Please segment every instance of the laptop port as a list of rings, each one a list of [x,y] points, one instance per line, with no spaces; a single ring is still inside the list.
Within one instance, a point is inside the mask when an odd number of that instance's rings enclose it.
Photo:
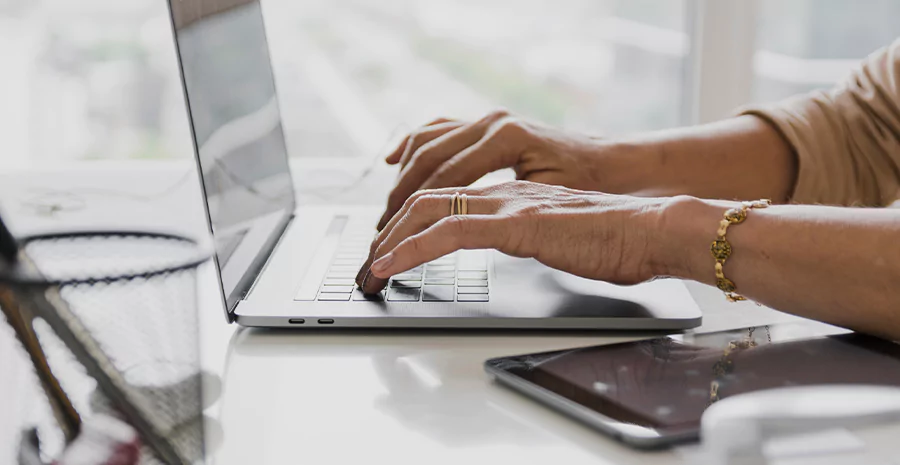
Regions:
[[[290,319],[288,320],[289,324],[303,324],[305,323],[305,319]]]
[[[321,324],[333,324],[335,320],[331,319],[318,319],[318,323]]]

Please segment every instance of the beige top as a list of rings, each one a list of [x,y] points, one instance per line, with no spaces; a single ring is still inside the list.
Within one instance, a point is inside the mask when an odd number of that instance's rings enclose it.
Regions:
[[[872,54],[840,84],[827,91],[816,91],[772,104],[756,105],[741,110],[741,114],[751,114],[765,119],[777,128],[793,148],[798,160],[798,175],[792,196],[792,202],[868,206],[886,206],[900,198],[900,39],[891,45]]]

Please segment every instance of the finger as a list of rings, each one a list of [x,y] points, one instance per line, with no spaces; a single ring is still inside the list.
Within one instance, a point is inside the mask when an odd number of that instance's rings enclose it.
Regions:
[[[411,160],[402,171],[396,186],[389,195],[387,208],[378,225],[379,231],[387,222],[401,207],[408,197],[421,188],[422,183],[444,162],[463,150],[479,141],[492,124],[509,116],[507,111],[495,111],[475,123],[460,127],[421,147],[416,151]]]
[[[516,165],[520,154],[524,149],[525,140],[522,136],[521,128],[511,121],[507,123],[499,123],[491,128],[481,140],[444,162],[422,185],[421,189],[432,189],[450,186],[459,186],[472,184],[486,174]]]
[[[439,221],[449,216],[451,212],[451,203],[454,197],[450,192],[440,194],[432,194],[417,196],[413,202],[409,202],[392,223],[390,229],[386,228],[375,241],[361,272],[360,286],[367,292],[376,292],[385,286],[387,281],[370,275],[369,268],[371,264],[406,238],[419,233]],[[484,215],[496,213],[499,204],[493,199],[485,197],[471,197],[467,195],[467,202],[469,214]]]
[[[420,191],[416,193],[407,200],[396,215],[393,216],[387,224],[382,227],[371,244],[368,257],[358,272],[356,278],[356,283],[361,286],[367,272],[374,258],[376,251],[380,245],[397,224],[406,214],[419,197],[430,195],[434,195],[438,196],[443,195],[447,195],[446,214],[449,215],[451,210],[450,199],[458,189],[437,189],[429,191]]]
[[[430,174],[434,170],[442,163],[460,151],[478,141],[483,133],[484,129],[476,123],[455,129],[418,149],[412,159],[402,170],[395,186],[389,195],[386,208],[377,226],[378,230],[383,229],[386,224],[402,207],[408,198],[415,193]]]
[[[412,134],[405,136],[398,146],[385,157],[386,162],[390,164],[395,164],[399,162],[400,158],[404,151]],[[452,121],[452,120],[445,118],[437,118],[422,127],[427,127]]]
[[[409,162],[416,151],[424,145],[433,141],[456,129],[464,126],[464,123],[458,122],[448,122],[424,128],[409,136],[406,147],[401,156],[399,162],[401,168],[405,167]]]
[[[377,279],[386,279],[391,276],[416,267],[461,249],[483,249],[500,247],[506,224],[503,217],[488,215],[466,215],[445,218],[419,233],[405,239],[373,263],[371,273]]]

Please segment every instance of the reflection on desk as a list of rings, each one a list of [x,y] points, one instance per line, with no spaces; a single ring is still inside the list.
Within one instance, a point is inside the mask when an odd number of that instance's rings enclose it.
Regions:
[[[465,463],[478,456],[478,462],[515,463],[668,463],[679,461],[677,452],[637,453],[490,381],[481,368],[484,360],[492,356],[548,348],[560,348],[599,343],[597,334],[568,337],[553,335],[538,340],[532,335],[508,333],[384,332],[316,334],[242,329],[235,332],[230,343],[221,410],[226,442],[217,456],[217,463],[276,463],[288,456],[311,463],[359,463],[390,458],[392,463]],[[627,340],[626,336],[602,339],[608,342]]]

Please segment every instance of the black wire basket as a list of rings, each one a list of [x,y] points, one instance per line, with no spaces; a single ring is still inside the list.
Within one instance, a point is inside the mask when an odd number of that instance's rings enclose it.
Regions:
[[[36,428],[43,449],[61,449],[78,437],[84,420],[92,415],[114,416],[134,428],[140,439],[139,463],[189,464],[203,460],[202,396],[196,282],[196,268],[210,257],[207,249],[186,238],[168,234],[101,231],[38,235],[20,240],[15,260],[0,268],[0,307],[30,357],[49,402],[52,419]]]

